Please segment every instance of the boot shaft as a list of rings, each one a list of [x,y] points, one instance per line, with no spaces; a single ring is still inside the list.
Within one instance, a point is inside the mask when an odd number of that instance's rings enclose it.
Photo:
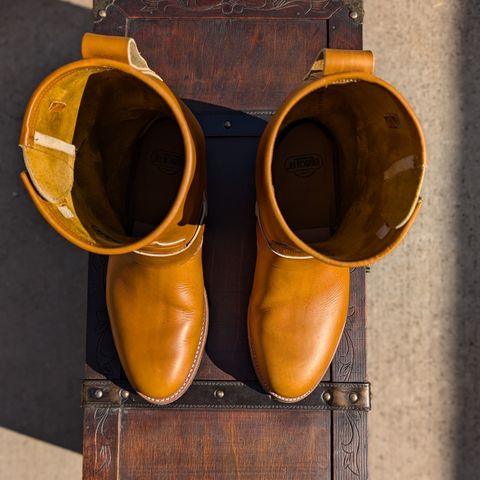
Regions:
[[[425,141],[418,121],[409,105],[394,88],[373,74],[373,55],[369,52],[355,52],[326,50],[314,65],[305,84],[290,96],[269,124],[260,142],[257,164],[257,199],[261,225],[272,247],[281,253],[294,256],[309,255],[333,265],[350,267],[370,264],[387,254],[402,240],[412,225],[421,205],[420,193],[426,162]],[[312,229],[307,219],[309,211],[324,207],[315,205],[313,190],[310,196],[300,193],[307,201],[293,207],[295,191],[288,183],[289,175],[304,176],[308,185],[308,176],[326,164],[324,155],[331,156],[332,186],[318,184],[318,197],[325,197],[324,188],[332,188],[335,206],[331,208],[330,235],[325,236],[322,228]],[[286,148],[283,139],[302,122],[312,124],[299,130]],[[305,219],[298,213],[302,209]],[[282,174],[280,170],[290,171]]]
[[[202,205],[206,179],[203,136],[199,125],[191,113],[156,74],[149,69],[132,39],[85,34],[82,46],[83,60],[64,66],[45,79],[34,93],[27,108],[20,140],[28,173],[23,173],[22,178],[32,199],[44,217],[59,233],[78,246],[92,252],[110,255],[155,248],[168,250],[185,248],[196,233],[202,216]],[[166,179],[174,186],[162,190],[171,190],[167,199],[161,190],[151,194],[151,208],[144,199],[143,211],[163,210],[156,204],[164,204],[163,215],[154,223],[148,218],[140,234],[133,229],[132,190],[138,153],[143,142],[157,143],[150,147],[152,157],[158,151],[161,158],[151,158],[166,176],[176,174],[178,180]],[[149,128],[156,123],[158,140],[147,140],[154,135]],[[169,127],[163,137],[159,122]]]

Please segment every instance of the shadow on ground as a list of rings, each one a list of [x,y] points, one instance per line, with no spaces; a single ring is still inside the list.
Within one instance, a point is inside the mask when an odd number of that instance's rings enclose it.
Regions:
[[[457,385],[452,387],[450,394],[455,395],[458,407],[457,416],[455,479],[474,480],[479,479],[480,461],[478,450],[480,443],[480,409],[478,403],[480,392],[480,326],[479,322],[480,302],[480,122],[480,81],[478,75],[480,44],[480,31],[478,27],[480,3],[478,0],[465,0],[463,4],[462,45],[462,57],[459,77],[460,91],[460,105],[464,120],[460,130],[462,137],[462,163],[459,169],[458,201],[461,213],[458,218],[458,267],[460,288],[457,293],[458,337],[457,341],[456,370]]]
[[[91,19],[89,10],[58,1],[46,0],[3,1],[0,8],[2,20],[0,31],[1,84],[0,137],[2,152],[0,167],[0,213],[2,221],[2,243],[0,247],[0,383],[2,387],[2,407],[0,411],[0,426],[76,451],[81,451],[82,413],[80,406],[80,391],[83,372],[86,302],[87,256],[70,245],[46,225],[27,197],[17,175],[23,168],[22,154],[17,145],[24,110],[31,94],[38,83],[54,69],[80,57],[80,42],[83,33],[91,29]]]

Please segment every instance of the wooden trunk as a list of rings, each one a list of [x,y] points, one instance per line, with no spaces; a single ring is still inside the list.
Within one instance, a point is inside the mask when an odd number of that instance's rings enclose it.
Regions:
[[[365,328],[365,269],[351,271],[351,297],[347,325],[332,367],[315,393],[305,401],[294,405],[278,404],[261,391],[251,365],[246,334],[246,315],[256,253],[254,208],[255,198],[254,165],[258,141],[268,118],[303,78],[322,47],[361,49],[361,1],[337,0],[96,0],[94,7],[95,33],[132,36],[149,64],[181,98],[185,99],[202,125],[207,141],[209,211],[207,220],[204,255],[205,280],[209,298],[210,326],[205,355],[194,383],[187,394],[168,408],[146,405],[128,386],[113,345],[105,302],[106,257],[90,255],[86,374],[84,385],[84,479],[189,479],[309,479],[367,479],[367,414],[370,393],[366,381]],[[327,390],[345,401],[341,409],[324,399]],[[356,406],[347,402],[351,391],[357,391],[361,397]]]

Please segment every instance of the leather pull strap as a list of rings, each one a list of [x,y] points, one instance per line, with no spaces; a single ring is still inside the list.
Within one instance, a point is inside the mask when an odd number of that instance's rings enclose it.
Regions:
[[[374,70],[374,57],[373,52],[369,51],[349,50],[327,49],[322,49],[304,80],[310,80],[317,79],[323,76],[337,74],[357,72],[361,72],[373,74]]]
[[[127,64],[148,75],[161,79],[157,74],[150,69],[146,61],[140,53],[134,39],[128,37],[112,36],[87,33],[83,35],[81,51],[83,59],[94,58],[99,59],[103,58],[121,62]]]

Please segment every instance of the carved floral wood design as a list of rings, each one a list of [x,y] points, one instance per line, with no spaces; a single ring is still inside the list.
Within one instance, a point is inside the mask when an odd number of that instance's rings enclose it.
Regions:
[[[138,14],[153,17],[161,17],[170,15],[181,16],[189,13],[198,16],[208,16],[213,14],[229,16],[250,16],[254,15],[277,16],[311,17],[321,19],[328,19],[340,9],[345,8],[356,15],[351,17],[353,23],[362,23],[364,14],[363,5],[363,0],[137,0],[133,3],[126,0],[95,0],[93,10],[94,24],[102,23],[113,11],[120,12],[122,16],[136,18]],[[139,6],[134,7],[135,3]]]
[[[94,448],[95,452],[94,467],[96,473],[99,473],[106,469],[110,466],[112,459],[112,450],[108,438],[105,433],[105,425],[110,413],[110,408],[97,408],[94,413],[95,430],[94,439]]]
[[[359,412],[354,411],[344,412],[348,423],[348,427],[350,431],[346,441],[341,443],[343,454],[344,452],[343,461],[343,468],[349,471],[356,476],[360,476],[360,470],[358,462],[361,441],[359,425],[361,420]]]
[[[342,340],[337,352],[338,376],[339,377],[334,380],[344,382],[348,382],[350,378],[353,369],[355,352],[353,338],[352,340],[353,327],[353,323],[355,315],[355,306],[350,305],[349,309]]]
[[[213,12],[221,13],[225,15],[240,14],[256,12],[271,12],[291,9],[295,9],[297,15],[307,16],[311,14],[320,14],[331,15],[342,6],[340,0],[142,0],[141,12],[152,14],[158,12],[168,13],[170,11]]]

